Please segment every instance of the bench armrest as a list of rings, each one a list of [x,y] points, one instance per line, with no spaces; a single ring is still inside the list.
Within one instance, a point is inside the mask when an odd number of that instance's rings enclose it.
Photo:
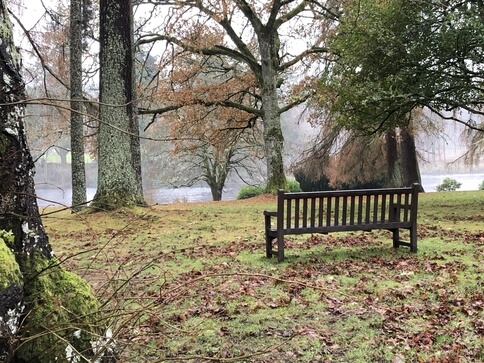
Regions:
[[[277,213],[276,211],[272,211],[264,210],[263,214],[264,214],[265,223],[265,227],[266,233],[272,228],[271,223],[271,217],[277,217]]]
[[[264,210],[263,213],[266,216],[272,217],[276,217],[277,216],[277,212],[275,211]]]

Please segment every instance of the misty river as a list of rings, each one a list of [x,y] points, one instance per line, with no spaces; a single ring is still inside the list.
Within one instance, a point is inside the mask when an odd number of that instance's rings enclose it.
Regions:
[[[186,202],[209,201],[213,200],[209,187],[182,187],[174,189],[163,189],[144,191],[148,196],[146,199],[149,204],[164,204],[176,202]],[[461,173],[456,174],[422,175],[422,184],[426,192],[434,192],[436,187],[448,176],[463,184],[458,190],[463,191],[478,190],[479,184],[484,181],[484,173]],[[60,205],[68,206],[71,202],[71,189],[50,188],[48,189],[42,188],[36,188],[39,206]],[[239,189],[234,188],[226,188],[223,194],[223,200],[235,200]],[[87,199],[90,200],[94,197],[95,192],[95,188],[87,188]]]

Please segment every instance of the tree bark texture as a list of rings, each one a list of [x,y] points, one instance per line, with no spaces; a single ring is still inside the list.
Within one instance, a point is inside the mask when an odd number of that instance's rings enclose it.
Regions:
[[[102,332],[103,327],[97,323],[99,305],[88,284],[77,276],[64,270],[54,256],[39,213],[34,186],[34,164],[26,143],[23,122],[24,113],[25,87],[20,72],[20,57],[14,44],[5,0],[0,0],[0,181],[0,362],[31,363],[69,362],[80,361],[80,357],[75,354],[67,355],[68,347],[73,352],[83,352],[83,356],[99,358],[100,362],[110,360],[101,357],[99,351],[94,351],[92,345]],[[80,333],[74,338],[76,329]]]
[[[387,178],[385,185],[388,187],[401,187],[410,186],[414,183],[421,183],[421,179],[414,137],[408,127],[402,127],[397,130],[387,131],[385,135],[386,146]]]
[[[385,132],[385,142],[386,160],[387,170],[385,178],[385,187],[401,187],[402,180],[401,169],[401,164],[400,160],[398,147],[397,136],[395,130],[390,130]]]
[[[21,254],[31,253],[34,248],[38,249],[48,259],[51,255],[51,249],[41,221],[37,205],[33,179],[34,171],[34,163],[27,147],[22,119],[24,115],[25,107],[23,103],[25,97],[23,81],[19,71],[20,65],[20,58],[13,44],[10,26],[5,5],[2,0],[0,11],[0,41],[0,105],[0,166],[1,181],[0,186],[0,229],[11,230],[15,236],[14,251]]]
[[[414,183],[418,183],[421,184],[421,176],[420,172],[415,144],[415,139],[410,128],[408,127],[402,127],[400,133],[400,150],[402,157],[402,163],[403,185],[406,186],[410,186]]]
[[[100,119],[98,138],[98,186],[94,201],[94,207],[100,209],[115,209],[120,207],[144,204],[139,166],[139,141],[134,141],[132,137],[137,137],[138,124],[133,103],[133,56],[131,27],[132,19],[130,0],[101,0],[100,5]]]
[[[211,157],[207,154],[201,157],[201,167],[203,171],[202,179],[208,184],[210,188],[213,201],[222,201],[223,188],[229,172],[230,165],[230,159],[232,155],[232,152],[230,152],[225,161],[219,161],[215,156]]]
[[[142,170],[142,166],[140,138],[140,131],[138,106],[137,101],[138,97],[134,80],[136,80],[136,68],[134,65],[135,54],[134,37],[134,21],[130,21],[131,50],[132,66],[131,65],[132,93],[132,105],[130,122],[131,136],[131,151],[133,159],[133,166],[136,177],[136,186],[138,189],[137,194],[142,197],[140,204],[144,204],[143,195]],[[130,4],[130,8],[132,9],[132,4]],[[132,12],[129,13],[132,17]]]
[[[86,192],[86,179],[84,153],[84,137],[82,109],[82,99],[83,95],[82,90],[82,29],[83,25],[82,16],[82,0],[71,0],[70,7],[70,83],[71,105],[71,129],[70,134],[71,156],[72,196],[72,210],[75,212],[80,210],[85,204],[87,199]]]
[[[0,281],[0,362],[7,362],[12,359],[15,346],[14,337],[18,330],[20,317],[23,311],[23,302],[24,298],[23,285],[18,265],[14,257],[14,253],[28,253],[37,243],[48,256],[51,252],[38,214],[32,178],[33,162],[26,148],[26,142],[21,119],[24,113],[24,107],[22,103],[25,97],[23,82],[19,72],[19,65],[20,61],[12,40],[11,25],[7,16],[6,3],[2,0],[0,4],[0,105],[0,172],[1,179],[0,188],[0,229],[2,233],[0,240],[1,253],[0,258],[0,274],[5,281]],[[37,241],[24,232],[31,230],[38,235]],[[6,235],[7,230],[12,233],[13,239],[8,239]]]
[[[280,110],[278,102],[278,96],[277,81],[278,77],[277,64],[279,58],[277,36],[273,34],[271,27],[258,34],[261,60],[261,70],[260,74],[262,87],[261,94],[263,109],[264,145],[267,167],[267,184],[266,188],[267,192],[274,192],[280,188],[284,188],[286,183],[282,154],[284,145],[284,140],[280,120]]]

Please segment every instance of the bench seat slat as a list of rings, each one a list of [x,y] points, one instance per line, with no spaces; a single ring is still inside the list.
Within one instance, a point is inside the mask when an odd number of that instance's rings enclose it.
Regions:
[[[291,234],[296,235],[300,234],[317,233],[343,232],[360,231],[370,231],[374,229],[389,229],[389,230],[397,228],[407,229],[412,227],[410,222],[394,222],[389,221],[375,224],[349,225],[332,225],[321,227],[308,227],[286,228],[283,230],[285,234]],[[277,235],[277,228],[271,228],[268,232],[270,235],[275,236]]]

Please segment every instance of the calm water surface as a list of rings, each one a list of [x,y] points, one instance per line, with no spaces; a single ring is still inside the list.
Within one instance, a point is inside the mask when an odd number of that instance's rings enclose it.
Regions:
[[[163,189],[148,191],[149,197],[149,203],[165,204],[180,201],[188,202],[207,201],[211,201],[212,197],[209,188],[199,187],[192,187],[190,188]],[[434,192],[436,187],[447,177],[455,179],[462,184],[460,191],[477,190],[481,182],[484,181],[484,173],[477,173],[475,174],[470,173],[466,174],[450,174],[428,175],[422,175],[422,183],[426,192]],[[69,189],[49,189],[37,188],[38,206],[59,205],[69,206],[71,202],[71,195],[72,191]],[[223,200],[231,200],[235,199],[238,192],[237,188],[231,188],[224,191]],[[94,196],[95,192],[95,188],[87,188],[87,197],[90,201]]]

